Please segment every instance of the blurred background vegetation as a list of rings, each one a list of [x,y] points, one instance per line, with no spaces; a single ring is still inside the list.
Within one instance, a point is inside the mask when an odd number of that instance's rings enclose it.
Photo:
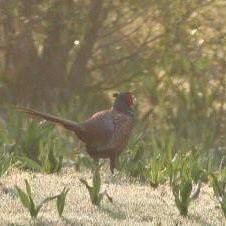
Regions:
[[[226,2],[222,0],[119,0],[112,1],[90,0],[0,0],[0,67],[1,137],[0,144],[7,149],[15,144],[17,153],[25,153],[30,158],[38,162],[41,158],[37,149],[48,149],[44,140],[49,136],[61,140],[51,141],[50,148],[62,153],[74,149],[71,139],[65,138],[65,133],[48,128],[40,134],[39,132],[43,125],[34,126],[28,119],[15,111],[15,105],[27,106],[78,121],[83,120],[98,110],[109,108],[112,101],[111,95],[114,91],[123,90],[133,91],[137,98],[136,113],[136,126],[133,137],[128,149],[122,156],[119,162],[119,169],[127,164],[130,173],[134,175],[140,174],[147,163],[143,164],[147,155],[157,160],[159,154],[166,153],[172,157],[177,153],[190,152],[201,157],[205,165],[211,159],[216,167],[220,166],[224,160],[226,141],[226,29],[225,21],[226,15]]]

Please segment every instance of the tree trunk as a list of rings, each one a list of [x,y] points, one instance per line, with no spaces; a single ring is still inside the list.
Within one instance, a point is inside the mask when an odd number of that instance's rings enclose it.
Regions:
[[[89,18],[87,30],[84,36],[84,38],[81,42],[81,45],[71,69],[70,74],[70,85],[77,93],[81,93],[84,89],[88,76],[89,72],[87,68],[88,61],[91,59],[92,55],[92,51],[94,46],[96,42],[98,31],[103,23],[103,22],[105,18],[103,15],[103,0],[92,0],[91,3],[89,13]]]

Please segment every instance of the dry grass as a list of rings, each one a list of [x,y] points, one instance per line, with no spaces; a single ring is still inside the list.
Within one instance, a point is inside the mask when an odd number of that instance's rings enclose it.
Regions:
[[[180,216],[175,206],[173,197],[168,185],[161,186],[155,190],[147,185],[129,182],[128,179],[120,177],[116,178],[116,182],[112,184],[104,184],[103,187],[107,189],[109,194],[113,197],[113,205],[106,200],[104,200],[100,208],[91,205],[87,191],[83,185],[79,182],[79,178],[84,177],[89,179],[91,175],[87,172],[76,172],[72,169],[68,168],[60,175],[46,175],[35,173],[30,173],[13,169],[6,175],[1,178],[0,201],[0,225],[29,225],[33,224],[40,225],[115,225],[194,225],[225,225],[225,221],[218,204],[213,197],[212,191],[209,187],[205,186],[201,190],[200,198],[192,203],[189,210],[189,215],[186,219]],[[65,186],[70,188],[67,198],[63,219],[59,219],[57,211],[55,206],[55,202],[49,204],[44,207],[39,214],[38,219],[35,223],[31,221],[28,213],[22,206],[14,189],[15,184],[24,188],[24,179],[28,179],[33,189],[35,200],[39,202],[45,197],[59,193]]]

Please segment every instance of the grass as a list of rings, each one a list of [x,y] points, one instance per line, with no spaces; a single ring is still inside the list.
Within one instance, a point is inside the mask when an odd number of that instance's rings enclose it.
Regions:
[[[182,130],[171,131],[154,127],[151,133],[138,133],[131,139],[127,149],[120,156],[117,163],[119,173],[113,183],[106,183],[106,168],[109,172],[109,166],[96,170],[91,170],[93,174],[88,173],[86,169],[92,169],[92,161],[85,155],[81,154],[80,146],[74,160],[65,154],[67,149],[72,150],[76,147],[76,142],[64,142],[60,135],[70,140],[66,133],[57,129],[53,129],[49,124],[33,120],[17,120],[13,114],[9,116],[9,122],[2,120],[0,127],[0,152],[6,163],[1,165],[3,175],[0,179],[1,183],[0,192],[0,219],[4,220],[4,224],[29,225],[30,219],[22,208],[15,186],[25,191],[24,185],[21,181],[27,179],[33,191],[32,196],[37,204],[41,203],[45,198],[54,196],[63,190],[62,197],[58,200],[57,207],[48,202],[43,205],[39,212],[35,210],[34,219],[38,213],[37,222],[41,225],[133,225],[176,225],[180,224],[191,225],[218,225],[222,223],[224,216],[220,208],[221,203],[214,197],[208,175],[218,170],[223,172],[225,166],[222,159],[219,165],[209,154],[212,149],[217,156],[216,147],[224,147],[224,137],[218,136],[215,130],[202,126],[202,122],[192,123],[192,127],[187,126]],[[194,184],[204,182],[197,200],[193,200]],[[175,121],[183,126],[184,114]],[[73,162],[75,169],[64,167],[70,165],[68,159]],[[13,162],[8,162],[6,157],[12,155]],[[108,202],[106,198],[102,199],[105,194],[108,199],[115,201],[112,203]],[[66,195],[68,200],[63,209]],[[202,134],[203,139],[199,139],[198,134]],[[63,212],[63,217],[58,217],[57,210],[60,216]],[[77,168],[81,172],[74,172]],[[69,192],[63,188],[70,188]],[[28,173],[28,169],[34,173]],[[214,164],[219,166],[213,168]]]
[[[224,225],[225,220],[218,203],[213,197],[213,192],[212,188],[206,185],[203,186],[199,198],[190,204],[188,217],[181,217],[175,205],[173,194],[168,183],[161,185],[156,189],[152,188],[148,183],[140,183],[136,181],[132,182],[128,177],[117,176],[114,184],[108,184],[104,182],[104,178],[106,178],[108,173],[104,167],[101,172],[103,180],[103,188],[107,188],[107,190],[115,202],[110,204],[108,200],[104,200],[99,208],[95,206],[90,202],[89,195],[85,187],[78,179],[84,177],[89,181],[93,180],[90,171],[75,172],[73,168],[65,168],[59,175],[55,174],[49,175],[38,173],[30,173],[13,168],[1,177],[0,198],[0,217],[2,225],[14,224],[15,225],[31,225],[30,217],[28,213],[21,203],[14,188],[14,185],[24,188],[24,178],[29,181],[33,190],[35,199],[38,203],[47,196],[56,194],[61,192],[65,186],[71,188],[67,195],[67,199],[62,220],[59,216],[54,202],[48,203],[41,209],[36,224],[39,225],[130,225]]]

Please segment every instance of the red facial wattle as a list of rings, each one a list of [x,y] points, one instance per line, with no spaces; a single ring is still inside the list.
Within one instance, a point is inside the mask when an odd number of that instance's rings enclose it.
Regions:
[[[127,104],[128,107],[129,105],[129,107],[133,105],[134,103],[134,98],[132,94],[128,94],[127,96],[126,94],[126,100],[125,100]]]

